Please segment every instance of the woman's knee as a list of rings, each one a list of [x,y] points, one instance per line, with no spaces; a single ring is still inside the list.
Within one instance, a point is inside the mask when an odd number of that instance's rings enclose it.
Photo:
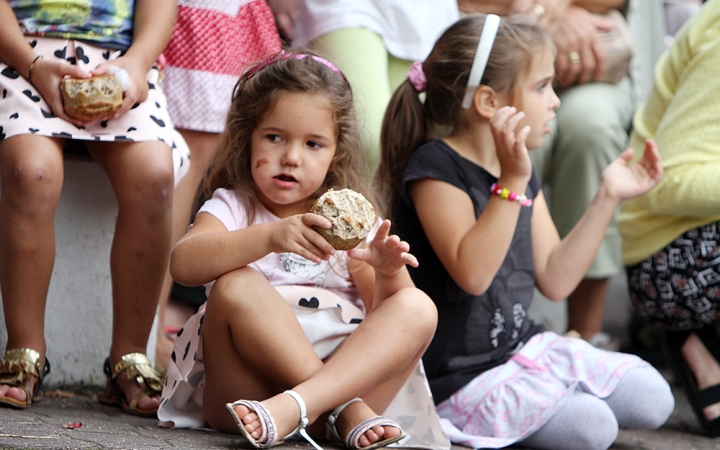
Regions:
[[[145,205],[152,211],[157,211],[157,208],[170,210],[174,181],[174,170],[169,148],[163,143],[151,143],[145,142],[133,144],[126,149],[127,155],[122,155],[123,150],[117,150],[116,157],[110,158],[103,162],[116,191],[120,208],[127,204],[136,210]]]

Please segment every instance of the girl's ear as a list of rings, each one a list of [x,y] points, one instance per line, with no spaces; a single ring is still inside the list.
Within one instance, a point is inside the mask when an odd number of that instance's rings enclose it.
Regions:
[[[480,85],[477,89],[473,97],[473,107],[479,115],[488,120],[492,118],[498,109],[503,106],[499,95],[491,87],[484,85]]]

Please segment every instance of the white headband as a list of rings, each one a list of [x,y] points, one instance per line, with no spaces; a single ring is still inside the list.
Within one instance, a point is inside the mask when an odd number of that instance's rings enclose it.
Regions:
[[[471,107],[474,94],[482,79],[493,45],[501,21],[500,17],[494,14],[490,14],[486,16],[476,52],[469,76],[465,94],[462,103],[462,109],[468,109]]]

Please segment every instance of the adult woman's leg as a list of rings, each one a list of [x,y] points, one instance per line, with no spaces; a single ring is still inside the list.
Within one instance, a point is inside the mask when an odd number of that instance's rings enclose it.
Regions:
[[[353,426],[383,410],[392,399],[409,375],[432,338],[436,321],[436,311],[430,299],[416,289],[402,290],[382,303],[376,310],[369,314],[332,357],[323,363],[314,352],[287,303],[261,275],[248,267],[225,275],[217,281],[209,298],[203,328],[203,342],[206,377],[204,400],[205,412],[210,426],[226,431],[236,431],[237,427],[223,405],[238,398],[261,400],[274,418],[278,434],[283,436],[293,430],[298,422],[298,408],[293,397],[277,394],[290,387],[303,397],[308,407],[308,418],[312,424],[320,415],[357,396],[367,397],[367,403],[351,404],[339,425],[341,434],[349,432],[343,420],[352,421]],[[239,406],[235,410],[241,418],[251,413],[245,406]],[[253,429],[259,424],[256,418],[248,426]],[[378,430],[380,434],[398,432],[391,430]],[[316,427],[311,433],[319,435]]]
[[[94,158],[107,173],[118,201],[118,214],[110,258],[113,296],[113,320],[112,343],[110,351],[110,367],[115,367],[123,355],[136,352],[145,353],[149,336],[156,310],[165,271],[168,263],[171,240],[172,201],[174,176],[170,148],[160,140],[132,143],[95,143],[88,145]],[[125,394],[128,404],[140,388],[136,383],[121,375],[117,380],[117,385]],[[156,409],[159,402],[159,395],[151,397],[143,396],[137,406],[142,409]]]
[[[46,347],[44,335],[44,316],[47,295],[55,257],[54,218],[63,183],[63,164],[62,141],[42,136],[30,135],[18,135],[3,141],[0,145],[0,172],[2,187],[0,198],[0,283],[6,327],[8,335],[7,349],[30,348],[38,352],[44,361]],[[0,384],[0,395],[23,401],[27,398],[24,390]],[[33,377],[25,383],[32,390],[38,381]]]

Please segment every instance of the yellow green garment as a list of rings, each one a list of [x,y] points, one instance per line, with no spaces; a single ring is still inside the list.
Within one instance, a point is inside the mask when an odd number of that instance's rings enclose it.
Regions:
[[[132,40],[134,9],[134,0],[7,0],[14,12],[25,35],[33,35],[85,41],[95,44],[100,47],[119,50],[126,50],[130,45]]]
[[[664,247],[686,231],[720,220],[720,0],[710,0],[679,32],[673,45],[660,59],[655,68],[653,88],[647,100],[636,112],[630,145],[638,154],[643,151],[645,138],[652,138],[657,142],[663,162],[664,172],[663,181],[645,196],[622,202],[618,223],[623,240],[623,257],[626,265],[636,264]]]

